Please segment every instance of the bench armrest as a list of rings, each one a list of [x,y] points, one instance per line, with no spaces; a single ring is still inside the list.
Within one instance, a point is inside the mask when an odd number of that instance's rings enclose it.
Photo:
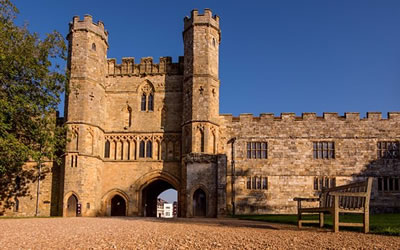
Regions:
[[[329,195],[333,196],[352,197],[367,197],[368,195],[367,193],[363,192],[329,192]]]
[[[305,198],[301,197],[296,197],[292,200],[297,201],[302,201],[311,202],[320,201],[320,198],[318,197]]]

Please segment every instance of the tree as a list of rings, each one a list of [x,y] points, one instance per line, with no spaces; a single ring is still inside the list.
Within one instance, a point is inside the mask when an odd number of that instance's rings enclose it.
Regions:
[[[36,180],[39,194],[40,180],[44,178],[42,168],[44,162],[54,161],[59,162],[65,146],[66,131],[64,126],[56,126],[56,109],[60,101],[60,96],[65,90],[67,80],[65,72],[61,65],[66,61],[66,47],[63,36],[55,31],[47,35],[43,40],[37,34],[29,32],[26,25],[21,27],[14,23],[18,10],[9,0],[0,0],[0,200],[6,208],[12,205],[12,199],[19,195],[25,195],[27,191],[20,183],[24,184]],[[23,167],[27,161],[35,162],[36,168],[27,169]],[[18,185],[14,182],[18,178]]]

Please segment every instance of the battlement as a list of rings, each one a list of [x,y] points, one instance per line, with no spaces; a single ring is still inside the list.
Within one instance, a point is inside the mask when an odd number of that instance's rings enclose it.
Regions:
[[[127,76],[132,75],[155,74],[164,74],[179,75],[183,74],[184,61],[184,57],[181,56],[178,63],[173,63],[171,57],[160,57],[159,64],[155,64],[152,57],[145,57],[140,59],[140,64],[135,64],[135,59],[132,57],[122,58],[122,63],[117,65],[116,59],[112,58],[107,60],[108,66],[108,76]]]
[[[108,31],[105,30],[104,23],[101,21],[96,22],[98,23],[94,23],[91,15],[86,14],[83,19],[81,21],[79,16],[74,16],[72,22],[69,23],[69,35],[73,32],[81,30],[89,32],[92,32],[101,37],[106,43],[108,46]]]
[[[346,112],[343,116],[339,116],[338,113],[330,112],[324,112],[323,116],[319,116],[315,113],[304,113],[300,116],[298,116],[294,113],[283,113],[282,112],[280,116],[276,116],[272,113],[261,113],[260,116],[253,116],[253,114],[247,113],[241,114],[237,117],[235,117],[230,114],[221,114],[221,116],[225,121],[230,122],[252,122],[275,121],[338,121],[374,121],[385,120],[400,121],[400,112],[388,112],[387,119],[382,119],[382,115],[381,112],[368,112],[364,118],[360,118],[360,113],[354,112]]]
[[[219,30],[219,20],[220,20],[219,16],[215,15],[213,16],[211,10],[206,8],[205,10],[204,8],[204,14],[199,14],[198,10],[196,9],[192,10],[191,12],[191,16],[190,18],[186,16],[184,19],[184,30],[186,30],[192,26],[195,25],[209,25]]]

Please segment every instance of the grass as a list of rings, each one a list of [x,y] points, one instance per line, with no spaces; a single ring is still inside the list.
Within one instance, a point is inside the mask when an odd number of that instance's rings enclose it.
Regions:
[[[374,214],[370,216],[370,233],[396,236],[400,236],[400,214]],[[297,225],[297,215],[274,215],[270,214],[268,215],[239,215],[235,216],[236,218],[250,220],[264,221],[268,222],[277,223]],[[340,222],[362,222],[362,214],[345,214],[339,216]],[[332,228],[332,217],[328,213],[325,217],[325,228]],[[341,225],[340,230],[346,230],[357,231],[362,232],[362,228],[354,227],[342,227]],[[309,219],[318,220],[318,215],[306,215],[301,217],[305,219]],[[305,224],[307,227],[308,225],[317,227],[317,224]]]

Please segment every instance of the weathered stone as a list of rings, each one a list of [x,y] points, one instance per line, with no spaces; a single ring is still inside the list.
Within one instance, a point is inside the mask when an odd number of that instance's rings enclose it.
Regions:
[[[53,168],[53,175],[49,174],[43,182],[41,207],[44,215],[50,214],[50,206],[42,203],[52,195],[53,210],[68,216],[68,199],[75,196],[84,216],[103,216],[112,214],[112,198],[118,195],[124,199],[126,207],[125,215],[147,215],[155,195],[170,187],[178,190],[179,216],[189,217],[194,215],[195,191],[201,189],[206,195],[206,215],[212,217],[235,213],[292,213],[297,210],[293,197],[318,195],[318,190],[314,190],[314,177],[335,177],[337,185],[369,176],[380,177],[400,177],[400,159],[378,159],[378,141],[400,141],[400,116],[398,112],[389,113],[387,119],[382,119],[381,113],[369,112],[366,118],[360,119],[359,113],[346,113],[343,117],[335,113],[324,113],[321,118],[314,113],[305,113],[298,117],[293,113],[283,113],[278,118],[268,112],[254,118],[252,114],[242,114],[238,117],[219,114],[219,84],[218,65],[220,37],[219,18],[206,9],[202,15],[193,10],[191,17],[184,18],[184,56],[175,64],[170,57],[162,57],[157,64],[151,57],[141,58],[139,64],[135,64],[135,58],[122,58],[122,64],[117,64],[116,59],[107,59],[108,34],[101,22],[93,24],[91,16],[85,16],[84,20],[74,17],[68,37],[69,47],[70,91],[66,98],[65,120],[69,127],[69,141],[63,168]],[[376,209],[386,208],[399,209],[400,192],[380,192],[375,179],[371,202],[371,206]],[[313,142],[334,142],[334,159],[313,159]],[[247,159],[247,142],[267,142],[267,159]],[[28,199],[21,200],[21,215],[32,215],[34,201]],[[247,188],[247,181],[249,177],[267,180],[265,188]],[[151,157],[144,157],[151,146]],[[140,153],[141,141],[146,152]],[[142,99],[144,94],[146,98],[144,110]],[[149,107],[149,97],[154,101]]]

